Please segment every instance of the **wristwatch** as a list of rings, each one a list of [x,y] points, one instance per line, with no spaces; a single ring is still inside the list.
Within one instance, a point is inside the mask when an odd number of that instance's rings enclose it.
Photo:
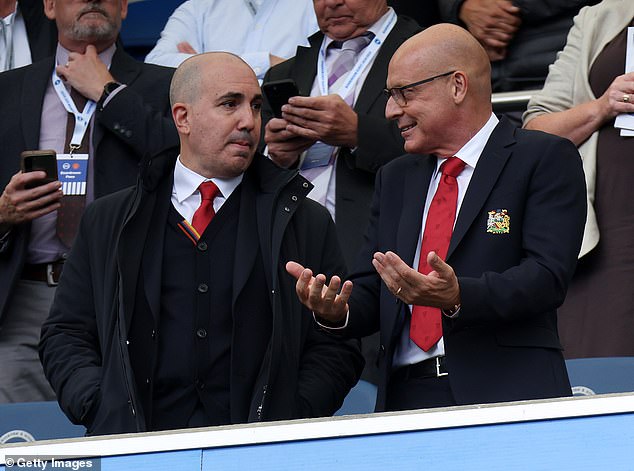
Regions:
[[[111,81],[104,85],[103,92],[97,104],[99,110],[102,110],[104,103],[111,94],[123,84],[115,81]]]

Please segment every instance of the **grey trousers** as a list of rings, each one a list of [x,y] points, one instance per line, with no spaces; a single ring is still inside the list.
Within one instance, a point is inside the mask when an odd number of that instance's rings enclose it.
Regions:
[[[21,280],[17,283],[11,304],[2,323],[0,331],[0,403],[17,402],[46,401],[55,400],[55,395],[44,375],[38,354],[38,348],[41,325],[48,315],[56,289],[43,282]]]

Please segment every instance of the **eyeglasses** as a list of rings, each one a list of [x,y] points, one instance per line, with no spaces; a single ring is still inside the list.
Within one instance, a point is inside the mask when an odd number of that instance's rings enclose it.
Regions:
[[[399,87],[390,88],[386,88],[383,90],[388,99],[391,97],[399,106],[403,106],[407,105],[407,100],[403,91],[417,86],[434,81],[435,80],[442,77],[448,76],[456,72],[455,70],[452,71],[448,72],[431,77],[423,80]]]

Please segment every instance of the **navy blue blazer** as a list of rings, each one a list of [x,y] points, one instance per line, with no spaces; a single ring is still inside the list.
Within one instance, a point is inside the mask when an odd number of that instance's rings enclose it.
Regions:
[[[462,307],[457,319],[443,318],[443,331],[450,384],[458,404],[497,402],[570,395],[570,388],[557,331],[556,310],[562,303],[575,266],[585,222],[585,186],[580,156],[571,141],[543,133],[517,129],[504,119],[495,128],[478,162],[459,212],[446,260],[455,270],[460,287]],[[405,155],[382,168],[378,174],[365,246],[359,257],[350,304],[348,335],[367,335],[380,328],[381,342],[379,364],[381,375],[376,410],[383,410],[395,345],[408,315],[408,308],[388,291],[371,264],[373,252],[393,251],[411,266],[415,255],[427,190],[437,160],[434,156]],[[502,219],[498,227],[496,218]]]

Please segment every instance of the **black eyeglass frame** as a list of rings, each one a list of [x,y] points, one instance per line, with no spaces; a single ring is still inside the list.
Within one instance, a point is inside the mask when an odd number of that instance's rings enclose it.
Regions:
[[[404,106],[407,105],[407,100],[402,92],[407,89],[408,89],[427,83],[431,82],[439,78],[445,77],[455,73],[456,69],[448,72],[431,77],[426,79],[402,86],[398,87],[388,88],[383,89],[384,94],[389,98],[393,98],[396,103],[400,106]]]

